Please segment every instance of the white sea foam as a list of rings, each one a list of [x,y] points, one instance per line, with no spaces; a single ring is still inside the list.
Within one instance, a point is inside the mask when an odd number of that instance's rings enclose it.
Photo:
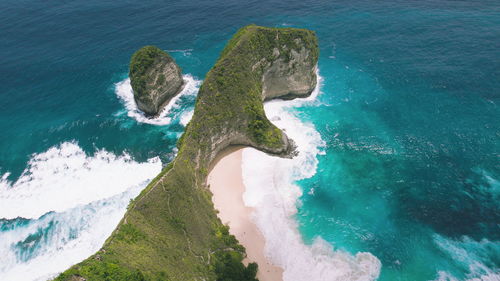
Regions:
[[[318,161],[316,156],[322,153],[323,140],[312,124],[302,122],[290,109],[307,103],[314,105],[321,83],[319,79],[317,88],[311,96],[305,99],[289,101],[272,101],[265,104],[265,111],[268,118],[278,127],[284,130],[296,143],[298,147],[299,154],[292,159],[286,159],[270,156],[251,148],[244,149],[242,166],[244,183],[247,189],[244,195],[244,201],[247,206],[254,207],[253,219],[263,234],[266,240],[265,253],[275,264],[284,268],[284,281],[297,281],[308,280],[312,281],[327,280],[345,281],[350,280],[375,280],[380,273],[381,263],[376,257],[369,253],[358,253],[354,255],[335,249],[321,237],[317,237],[312,245],[305,245],[299,231],[294,216],[297,212],[297,204],[302,191],[294,182],[301,179],[312,177],[316,172]]]
[[[65,142],[42,153],[33,155],[21,177],[14,183],[8,181],[5,174],[0,181],[0,218],[14,218],[19,216],[34,219],[27,221],[14,220],[15,227],[5,227],[0,234],[0,280],[46,280],[86,258],[98,250],[109,236],[125,213],[128,204],[161,169],[161,161],[157,158],[153,158],[144,163],[138,163],[126,154],[120,156],[101,150],[90,156],[86,155],[76,143]],[[3,221],[4,226],[10,223]]]
[[[100,249],[106,239],[112,232],[123,216],[130,199],[135,197],[144,187],[146,183],[131,187],[124,192],[115,196],[86,205],[73,208],[62,213],[51,213],[31,222],[25,227],[20,226],[10,231],[0,233],[0,274],[0,280],[15,280],[19,281],[38,280],[49,280],[64,270],[88,257]],[[37,235],[40,231],[44,231],[44,235],[33,241],[28,242],[33,235]]]
[[[194,114],[194,110],[195,109],[186,111],[181,115],[180,120],[180,124],[184,126],[188,126],[187,125],[192,118]]]
[[[436,234],[435,234],[433,238],[434,243],[446,254],[448,255],[455,264],[463,269],[467,274],[467,281],[500,281],[500,268],[491,268],[486,265],[485,262],[492,263],[498,254],[498,242],[494,242],[484,239],[477,241],[467,236],[464,236],[460,239],[452,239]],[[456,281],[460,280],[447,271],[439,271],[436,281]]]
[[[499,241],[491,241],[485,238],[477,241],[470,237],[464,236],[458,239],[454,239],[436,234],[432,237],[434,242],[444,254],[449,256],[450,260],[454,262],[455,266],[460,267],[466,274],[465,281],[500,281],[500,269],[496,263],[497,256],[500,250],[500,245]],[[500,196],[500,186],[499,182],[492,174],[478,167],[473,169],[473,172],[481,176],[485,183],[477,186],[476,193],[486,195],[496,201]],[[451,273],[441,269],[437,274],[436,281],[456,281],[460,280]]]
[[[190,56],[193,50],[194,49],[174,49],[172,50],[167,50],[168,53],[172,53],[176,52],[181,53],[186,57],[186,56]]]
[[[158,157],[150,159],[145,163],[138,163],[132,160],[128,153],[118,156],[104,150],[97,151],[93,156],[88,156],[75,142],[65,142],[57,146],[53,147],[42,153],[34,154],[28,163],[27,167],[18,180],[10,183],[4,175],[0,181],[0,218],[12,219],[19,217],[36,219],[50,211],[61,212],[79,205],[83,205],[119,194],[133,186],[139,185],[152,178],[161,171],[161,162]]]
[[[483,274],[476,277],[466,279],[465,281],[500,281],[500,274],[491,272],[489,273]],[[460,281],[462,280],[456,278],[456,277],[449,273],[444,271],[439,271],[437,275],[439,276],[433,281]]]
[[[133,91],[130,83],[130,79],[128,78],[115,84],[115,93],[123,102],[127,111],[127,115],[138,122],[156,125],[169,125],[175,117],[172,113],[172,110],[180,107],[179,102],[183,96],[194,96],[197,94],[202,81],[196,79],[188,74],[183,76],[185,84],[183,90],[170,101],[156,118],[147,118],[142,111],[138,109],[133,96]]]

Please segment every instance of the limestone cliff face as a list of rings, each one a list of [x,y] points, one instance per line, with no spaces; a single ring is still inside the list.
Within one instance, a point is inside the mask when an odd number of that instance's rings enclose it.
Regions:
[[[287,50],[286,46],[281,47],[290,53],[284,58],[280,58],[280,50],[274,47],[273,54],[277,59],[269,64],[263,76],[263,99],[266,100],[277,98],[286,99],[290,99],[298,97],[305,97],[311,94],[316,86],[316,80],[315,66],[317,61],[312,53],[314,50],[303,47],[296,49]],[[304,46],[302,39],[297,38],[295,43],[299,46]]]
[[[144,112],[147,116],[154,116],[158,115],[165,105],[176,95],[181,91],[184,83],[182,77],[181,70],[170,55],[156,47],[152,46],[147,46],[140,49],[132,56],[129,75],[134,93],[134,98],[139,109]]]
[[[193,135],[196,142],[206,144],[193,159],[202,159],[209,163],[214,159],[218,152],[230,145],[238,145],[251,146],[268,153],[291,158],[294,154],[294,142],[287,137],[285,133],[278,129],[266,118],[263,108],[262,101],[278,98],[285,99],[290,99],[309,96],[316,86],[316,67],[319,53],[316,36],[312,31],[302,29],[284,28],[268,28],[252,25],[241,29],[227,45],[217,63],[207,75],[200,92],[194,115],[190,125],[185,134],[187,136]],[[195,130],[203,133],[193,132]]]
[[[309,30],[290,28],[269,28],[251,25],[239,30],[228,43],[213,68],[208,72],[198,93],[193,116],[177,145],[179,154],[141,193],[129,206],[122,221],[100,251],[96,254],[62,274],[57,280],[69,280],[76,276],[91,280],[211,280],[231,279],[226,276],[236,275],[231,280],[254,281],[251,269],[245,268],[241,262],[246,252],[218,218],[210,199],[211,195],[206,185],[206,181],[210,165],[219,152],[230,145],[241,145],[250,146],[268,153],[292,158],[294,150],[293,142],[267,119],[263,106],[263,100],[278,98],[290,98],[306,96],[314,89],[316,81],[315,68],[319,53],[315,33]],[[138,93],[152,85],[156,85],[160,72],[164,73],[165,65],[156,61],[155,55],[138,56],[138,65],[164,65],[153,70],[136,69],[131,63],[131,78],[138,71],[140,79],[133,79],[132,87],[140,86]],[[251,276],[244,280],[240,276]],[[157,77],[151,80],[146,77]]]

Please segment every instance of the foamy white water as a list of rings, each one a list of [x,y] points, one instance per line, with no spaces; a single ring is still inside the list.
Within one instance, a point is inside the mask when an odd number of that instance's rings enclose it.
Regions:
[[[484,239],[477,241],[467,236],[457,239],[447,238],[436,233],[433,238],[434,243],[458,265],[464,267],[464,271],[469,272],[467,275],[466,281],[500,281],[500,268],[497,267],[493,269],[481,262],[482,258],[481,257],[485,253],[493,251],[498,246],[498,242],[494,242]],[[439,271],[438,276],[434,281],[459,281],[460,279],[445,271]]]
[[[192,118],[194,114],[194,110],[195,109],[186,111],[181,115],[180,120],[180,124],[184,126],[188,126],[187,125]]]
[[[83,206],[79,206],[62,213],[51,213],[31,222],[26,226],[18,226],[11,231],[0,233],[0,250],[2,254],[0,258],[0,280],[47,280],[93,254],[100,249],[104,242],[108,238],[123,216],[130,199],[138,195],[147,183],[141,185],[133,186],[128,190],[118,195]]]
[[[126,154],[118,156],[103,150],[97,152],[92,156],[87,156],[76,143],[66,142],[43,153],[33,155],[21,177],[14,183],[8,181],[5,174],[0,181],[0,215],[2,228],[0,238],[0,280],[46,280],[52,277],[96,252],[112,232],[123,216],[130,199],[136,197],[149,181],[161,171],[161,161],[157,158],[153,158],[144,163],[138,163]],[[12,219],[18,217],[35,218],[30,220],[24,219]]]
[[[14,182],[9,182],[5,174],[0,181],[0,218],[11,219],[19,217],[36,219],[50,211],[61,212],[79,205],[83,205],[119,194],[133,186],[139,185],[157,175],[161,169],[161,162],[158,157],[149,159],[146,163],[138,163],[132,160],[129,154],[118,155],[102,150],[97,151],[93,156],[88,156],[75,142],[65,142],[57,146],[53,147],[45,152],[33,155],[20,178]]]
[[[115,93],[123,102],[127,111],[127,115],[138,122],[156,125],[167,125],[171,123],[176,116],[174,115],[172,111],[180,107],[179,102],[183,96],[196,96],[202,81],[196,79],[188,74],[183,76],[185,85],[182,91],[172,99],[156,118],[147,118],[142,111],[138,109],[133,96],[133,91],[130,83],[130,79],[128,78],[115,84]],[[187,120],[181,120],[181,122],[185,122]],[[189,120],[185,123],[189,122]]]
[[[312,124],[303,123],[290,109],[308,103],[315,105],[317,96],[320,92],[321,78],[318,73],[318,86],[309,98],[290,101],[271,101],[264,105],[267,117],[279,128],[285,131],[296,143],[299,154],[292,159],[273,157],[252,148],[243,149],[243,160],[242,164],[243,178],[246,189],[244,196],[245,205],[255,208],[253,218],[266,240],[265,252],[272,262],[284,269],[283,277],[285,281],[318,281],[328,280],[343,281],[354,280],[358,281],[367,280],[374,280],[380,275],[381,263],[373,254],[361,252],[354,255],[334,248],[319,236],[312,245],[305,245],[299,232],[297,223],[294,218],[302,191],[294,182],[314,175],[318,164],[317,155],[322,153],[323,140]]]

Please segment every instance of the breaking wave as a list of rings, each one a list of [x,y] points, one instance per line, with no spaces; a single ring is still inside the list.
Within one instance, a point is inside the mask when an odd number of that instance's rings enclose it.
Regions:
[[[185,110],[192,110],[193,108],[187,108],[183,105],[183,101],[186,99],[194,105],[194,100],[197,94],[202,81],[195,78],[188,74],[183,76],[185,83],[183,90],[170,101],[160,113],[158,117],[154,118],[149,118],[145,116],[143,112],[138,109],[133,95],[133,91],[130,82],[130,78],[128,78],[115,84],[115,94],[121,99],[125,106],[127,116],[128,116],[134,119],[138,122],[161,126],[170,124],[173,120],[180,119]]]
[[[65,142],[42,153],[34,154],[19,179],[13,182],[8,180],[8,174],[4,174],[0,180],[0,253],[0,280],[46,280],[53,277],[58,273],[81,261],[96,252],[112,232],[123,216],[130,199],[136,197],[149,181],[161,171],[162,164],[159,158],[153,158],[143,163],[135,162],[128,154],[118,155],[100,149],[92,156],[87,155],[75,142]]]
[[[304,244],[294,216],[297,212],[297,204],[302,192],[301,188],[295,184],[296,181],[314,176],[318,162],[316,155],[324,153],[321,148],[325,145],[321,137],[312,124],[302,122],[294,113],[293,108],[306,105],[314,105],[322,83],[321,78],[318,73],[318,86],[309,98],[290,101],[272,101],[265,104],[265,111],[268,118],[279,128],[285,131],[288,136],[294,140],[297,146],[298,155],[292,159],[273,157],[251,148],[244,148],[242,166],[244,183],[246,187],[244,198],[245,205],[255,208],[253,218],[266,240],[265,252],[272,262],[284,269],[283,277],[285,281],[306,280],[316,281],[323,280],[336,280],[340,281],[351,280],[374,280],[380,275],[381,263],[373,254],[364,252],[353,255],[344,251],[334,249],[331,245],[320,237],[316,238],[312,245]]]

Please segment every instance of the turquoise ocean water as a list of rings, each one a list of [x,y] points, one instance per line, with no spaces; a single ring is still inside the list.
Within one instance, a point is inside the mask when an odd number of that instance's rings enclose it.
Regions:
[[[303,244],[312,249],[319,239],[334,249],[328,255],[368,253],[381,264],[377,280],[500,280],[500,92],[500,4],[496,1],[181,1],[78,1],[48,2],[22,0],[0,2],[0,258],[0,280],[44,280],[85,258],[99,248],[124,213],[127,204],[175,155],[175,144],[191,114],[197,89],[227,41],[239,27],[252,23],[269,26],[305,27],[316,31],[320,44],[319,70],[323,82],[314,103],[299,103],[285,111],[313,129],[321,141],[313,152],[314,172],[294,182],[302,192],[294,203],[296,211],[292,218]],[[161,118],[154,121],[146,120],[134,107],[127,78],[128,59],[135,50],[146,44],[153,44],[170,52],[182,68],[189,86]],[[365,276],[335,277],[318,275],[317,280],[370,280]]]

